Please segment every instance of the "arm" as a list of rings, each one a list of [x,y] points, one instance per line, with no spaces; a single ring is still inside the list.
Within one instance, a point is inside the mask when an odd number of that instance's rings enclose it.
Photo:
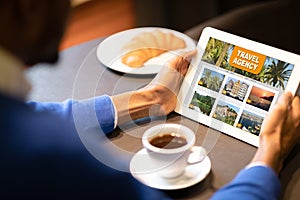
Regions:
[[[196,53],[196,51],[192,51],[181,56],[176,57],[167,64],[147,86],[139,90],[125,93],[110,97],[105,95],[80,101],[74,100],[67,100],[63,102],[28,102],[28,105],[36,111],[45,111],[53,113],[63,118],[76,125],[76,120],[84,119],[88,121],[87,128],[100,126],[104,133],[108,133],[112,132],[116,125],[148,116],[158,116],[165,115],[174,110],[176,106],[177,96],[180,86],[186,73],[191,59]]]
[[[152,81],[145,87],[139,90],[125,93],[114,96],[111,97],[116,107],[118,116],[118,124],[121,124],[130,121],[149,116],[160,116],[168,114],[175,109],[177,100],[177,95],[184,77],[189,67],[189,63],[192,58],[196,53],[196,51],[192,51],[179,56],[167,63]]]
[[[61,102],[39,102],[31,101],[27,103],[31,108],[38,112],[49,112],[54,114],[68,121],[76,126],[79,119],[85,119],[85,125],[84,123],[85,128],[100,127],[104,133],[108,133],[112,132],[115,127],[115,114],[114,105],[113,105],[110,97],[106,95],[80,101],[76,100],[68,100]],[[80,124],[81,128],[83,126]]]
[[[300,98],[298,97],[293,98],[291,93],[284,93],[280,98],[274,108],[269,113],[263,123],[259,146],[255,155],[249,166],[238,174],[233,181],[217,192],[215,194],[212,199],[277,199],[279,195],[280,183],[277,175],[282,168],[283,162],[289,153],[300,139]]]

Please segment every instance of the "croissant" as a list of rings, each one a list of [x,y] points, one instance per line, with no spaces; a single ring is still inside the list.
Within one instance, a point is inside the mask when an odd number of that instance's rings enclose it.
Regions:
[[[128,52],[121,59],[124,64],[134,68],[138,68],[143,66],[145,62],[152,58],[156,57],[168,51],[186,48],[186,44],[184,40],[176,36],[172,33],[165,33],[159,30],[156,30],[152,32],[143,32],[131,39],[127,44],[123,46],[122,50]]]
[[[123,63],[133,68],[138,68],[142,66],[146,62],[150,59],[158,56],[167,51],[167,50],[151,48],[147,48],[143,49],[140,49],[134,50],[126,54],[122,57],[122,63]]]

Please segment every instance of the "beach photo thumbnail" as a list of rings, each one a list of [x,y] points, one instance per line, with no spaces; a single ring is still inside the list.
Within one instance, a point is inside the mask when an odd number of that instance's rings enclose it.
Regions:
[[[268,111],[274,98],[275,93],[271,92],[255,86],[253,86],[251,90],[250,94],[247,100],[246,99],[246,103],[256,107],[262,109],[266,111]]]
[[[263,122],[264,118],[261,116],[259,116],[250,112],[244,110],[240,118],[236,127],[248,132],[252,133],[253,134],[258,136],[259,135],[261,130],[261,126]]]
[[[224,79],[225,75],[209,69],[205,68],[203,71],[202,75],[199,81],[198,80],[198,85],[202,86],[203,87],[207,88],[216,92],[219,92],[220,89]]]
[[[239,111],[239,108],[237,107],[222,101],[219,101],[217,105],[215,111],[214,109],[214,114],[211,116],[214,118],[224,122],[230,125],[234,125],[236,119]]]
[[[241,101],[243,101],[245,97],[248,90],[249,86],[248,84],[240,80],[235,79],[230,77],[228,77],[227,81],[221,93],[225,95]]]
[[[208,116],[210,115],[211,111],[216,99],[204,93],[202,93],[200,94],[195,91],[195,92],[191,101],[189,105],[189,108],[197,111]]]

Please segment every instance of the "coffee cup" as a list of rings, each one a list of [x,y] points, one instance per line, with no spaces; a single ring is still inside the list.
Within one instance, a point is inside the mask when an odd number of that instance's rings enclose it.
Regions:
[[[151,160],[152,164],[156,169],[160,176],[167,178],[173,178],[178,176],[182,174],[187,166],[197,163],[203,160],[206,156],[206,152],[204,148],[196,148],[199,150],[194,153],[193,148],[196,140],[195,135],[193,131],[187,127],[179,124],[161,124],[152,127],[144,132],[142,139],[143,147],[147,150],[148,155]]]

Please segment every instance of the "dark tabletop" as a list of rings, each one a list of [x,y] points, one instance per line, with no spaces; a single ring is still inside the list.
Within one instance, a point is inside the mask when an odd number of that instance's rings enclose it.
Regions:
[[[96,54],[96,49],[98,45],[104,39],[98,39],[78,45],[61,52],[60,56],[60,61],[54,66],[45,65],[41,64],[29,70],[27,74],[33,86],[29,99],[41,101],[61,101],[69,98],[82,99],[104,94],[112,95],[139,88],[151,81],[154,75],[141,76],[133,75],[127,75],[108,69],[98,61]],[[119,148],[132,153],[136,152],[142,148],[140,137],[145,130],[153,125],[167,121],[169,123],[180,123],[192,129],[196,134],[196,144],[205,146],[208,150],[212,165],[211,171],[207,178],[194,186],[184,189],[173,191],[165,191],[172,197],[176,199],[208,199],[213,193],[216,190],[233,179],[238,172],[249,163],[257,148],[252,146],[181,116],[175,113],[172,113],[166,118],[153,119],[139,122],[116,129],[111,140]],[[286,164],[280,176],[283,188],[282,199],[300,199],[300,147],[298,145]]]

